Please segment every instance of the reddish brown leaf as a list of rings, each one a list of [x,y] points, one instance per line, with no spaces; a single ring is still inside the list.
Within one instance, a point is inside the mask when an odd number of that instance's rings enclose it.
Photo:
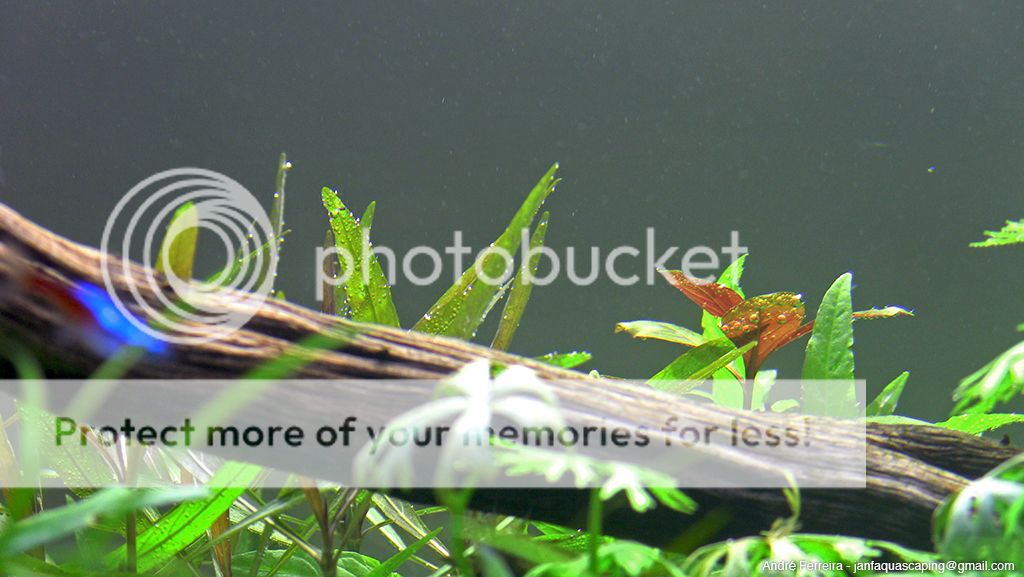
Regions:
[[[735,306],[722,317],[721,325],[722,331],[739,347],[755,339],[759,343],[745,355],[745,364],[748,378],[752,378],[766,358],[774,351],[809,331],[810,325],[801,325],[805,315],[805,307],[800,295],[790,292],[781,292],[749,298]]]
[[[743,302],[743,298],[734,290],[718,283],[701,281],[687,277],[682,271],[666,270],[658,270],[666,280],[704,310],[716,317],[722,317],[731,309]]]
[[[232,577],[232,548],[230,539],[226,539],[218,543],[213,546],[213,557],[218,569],[218,574],[222,577]],[[230,524],[229,513],[226,511],[217,518],[209,529],[210,537],[213,540],[230,529]]]

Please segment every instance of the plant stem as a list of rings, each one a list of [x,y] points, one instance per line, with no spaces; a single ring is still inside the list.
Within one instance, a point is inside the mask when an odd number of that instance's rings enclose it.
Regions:
[[[599,549],[601,541],[601,537],[603,520],[603,503],[600,497],[600,489],[591,489],[590,494],[588,512],[588,552],[589,556],[588,569],[589,573],[594,576],[599,575]]]

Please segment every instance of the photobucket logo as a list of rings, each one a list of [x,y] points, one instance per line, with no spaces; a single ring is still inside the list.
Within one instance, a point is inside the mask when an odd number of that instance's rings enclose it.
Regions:
[[[375,255],[384,274],[386,282],[393,285],[407,282],[415,286],[428,286],[440,280],[447,270],[453,283],[460,277],[467,263],[471,263],[479,280],[491,285],[505,284],[517,273],[522,273],[524,282],[533,285],[546,286],[563,277],[576,286],[590,286],[600,282],[610,282],[618,286],[653,285],[657,283],[658,269],[678,269],[695,280],[714,281],[719,271],[747,252],[747,247],[740,245],[739,231],[731,231],[728,242],[717,248],[701,245],[693,246],[685,250],[678,246],[658,247],[656,230],[649,226],[638,243],[618,246],[580,248],[571,246],[559,250],[546,246],[531,246],[529,231],[523,231],[519,244],[518,265],[514,253],[500,246],[491,245],[478,252],[464,244],[462,231],[454,231],[451,243],[442,249],[423,245],[413,247],[400,256],[388,246],[370,244],[368,231],[363,228],[360,248],[357,255],[343,247],[318,248],[315,299],[322,300],[324,286],[345,286],[354,270],[361,271],[363,285],[370,283],[370,254]],[[496,259],[503,261],[502,274],[495,278],[482,263]],[[536,272],[520,264],[532,260],[539,264]],[[326,271],[338,270],[339,274],[332,275]]]
[[[270,220],[257,199],[238,182],[220,173],[198,168],[178,168],[156,174],[138,183],[118,203],[109,217],[103,232],[101,265],[105,288],[122,315],[138,329],[153,337],[177,344],[194,344],[216,340],[240,328],[255,314],[271,289],[277,262],[277,246]],[[220,240],[224,259],[222,273],[207,283],[179,277],[167,254],[161,251],[160,262],[155,262],[155,247],[172,243],[183,234],[207,230]],[[140,262],[145,266],[143,275],[124,274],[107,254],[120,254],[124,259]],[[178,209],[190,202],[194,204],[196,220],[172,219]],[[230,301],[214,298],[230,291]],[[124,287],[130,299],[116,290],[118,286]],[[163,275],[153,273],[159,263]],[[133,308],[143,313],[140,318]],[[204,252],[210,247],[204,242]]]

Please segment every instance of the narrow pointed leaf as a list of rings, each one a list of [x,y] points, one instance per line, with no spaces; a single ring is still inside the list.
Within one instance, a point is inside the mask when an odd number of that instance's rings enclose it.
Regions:
[[[430,531],[417,513],[412,504],[380,493],[374,493],[372,499],[374,504],[384,517],[390,520],[397,526],[416,539],[424,538]],[[443,557],[447,557],[451,554],[439,539],[434,539],[428,542],[429,546]]]
[[[937,426],[977,435],[1013,424],[1024,423],[1024,414],[1004,413],[1002,414],[976,414],[960,415],[935,424]]]
[[[333,233],[328,229],[325,234],[323,247],[325,251],[325,257],[321,263],[321,268],[324,280],[321,289],[321,312],[330,315],[338,314],[337,303],[337,294],[333,285],[328,279],[337,279],[338,260],[332,256],[326,251],[335,245]]]
[[[591,360],[592,354],[585,351],[575,351],[567,353],[561,353],[553,352],[535,358],[550,365],[559,366],[565,368],[574,368],[583,364]]]
[[[341,295],[338,300],[347,306],[338,308],[339,312],[348,311],[350,317],[354,320],[398,327],[400,323],[390,290],[380,264],[369,243],[369,227],[361,225],[335,192],[326,187],[322,191],[322,199],[329,216],[330,225],[338,251],[339,275],[347,280],[335,288]],[[368,213],[372,218],[373,210],[369,209]]]
[[[231,577],[232,542],[227,539],[222,539],[213,546],[213,552],[212,556],[217,569],[218,575]],[[226,511],[218,517],[210,528],[209,533],[210,539],[213,540],[218,538],[230,529],[230,521],[228,512]]]
[[[368,231],[371,229],[375,215],[376,201],[371,201],[358,221],[364,230]]]
[[[652,339],[665,341],[692,347],[698,346],[706,342],[706,338],[702,335],[684,327],[664,322],[647,320],[639,320],[637,321],[623,322],[616,325],[615,332],[625,332],[634,338],[641,339]]]
[[[442,530],[442,528],[437,528],[395,555],[382,562],[379,566],[373,569],[366,577],[388,577],[403,563],[414,555],[421,549],[433,540]]]
[[[280,156],[276,175],[274,199],[271,207],[270,220],[274,237],[279,243],[284,231],[285,186],[288,172],[292,166],[288,160],[286,155],[283,151]]]
[[[180,279],[187,280],[192,278],[193,269],[198,233],[198,210],[193,202],[189,201],[177,208],[169,223],[167,231],[161,245],[155,268],[159,272],[167,272]]]
[[[854,319],[861,320],[869,320],[881,318],[889,318],[899,316],[914,316],[913,312],[904,308],[896,306],[889,306],[882,308],[874,308],[863,311],[857,311],[852,313]]]
[[[680,356],[649,380],[648,384],[659,390],[667,390],[675,392],[685,392],[709,378],[718,370],[724,367],[754,346],[757,342],[752,342],[738,349],[729,339],[719,339],[702,344]],[[688,385],[679,384],[681,382],[693,383]]]
[[[528,231],[542,204],[556,184],[555,173],[558,167],[556,162],[534,187],[505,230],[493,244],[495,251],[486,253],[477,259],[413,327],[417,331],[466,339],[472,338],[484,318],[496,292],[500,289],[501,283],[489,282],[479,277],[477,271],[481,269],[489,280],[505,279],[510,269],[510,264],[498,250],[514,256],[518,250],[524,230]]]
[[[885,416],[893,414],[898,405],[899,400],[909,376],[909,372],[905,371],[891,381],[867,407],[866,412],[866,416]]]
[[[744,292],[741,286],[742,275],[745,269],[745,263],[748,255],[746,253],[741,255],[726,267],[720,275],[717,283],[735,291],[741,298],[745,298]]]
[[[532,279],[536,277],[541,254],[537,249],[543,246],[548,225],[549,213],[544,211],[530,239],[530,249],[534,251],[529,259],[521,263],[520,269],[513,282],[502,315],[496,335],[490,347],[497,350],[508,350],[512,338],[518,328],[533,288]]]
[[[5,527],[0,537],[0,558],[8,558],[92,525],[101,516],[121,516],[138,509],[158,506],[185,500],[201,498],[207,494],[206,490],[199,488],[172,488],[156,490],[144,489],[112,488],[102,490],[78,502],[37,514]]]
[[[685,275],[682,271],[668,270],[657,271],[673,286],[682,292],[691,300],[707,312],[716,317],[721,317],[729,310],[744,300],[736,290],[715,282],[704,282],[693,279]]]
[[[263,470],[258,466],[229,462],[222,466],[211,481],[211,485],[220,487],[212,490],[206,499],[181,504],[160,518],[158,522],[137,536],[138,571],[144,572],[163,564],[182,551],[214,524],[220,515],[224,513],[257,477]],[[107,563],[114,568],[124,564],[127,549],[123,546],[107,555]]]

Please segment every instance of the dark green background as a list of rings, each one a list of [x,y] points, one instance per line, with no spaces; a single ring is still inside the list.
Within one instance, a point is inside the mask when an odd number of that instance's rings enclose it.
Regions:
[[[917,318],[857,324],[858,373],[874,392],[904,368],[913,372],[904,411],[930,419],[945,414],[954,383],[1019,338],[1012,328],[1023,320],[1024,250],[969,250],[966,243],[1024,211],[1024,6],[1018,2],[771,3],[768,9],[754,3],[492,2],[251,4],[176,1],[143,3],[4,3],[0,23],[0,199],[46,226],[82,242],[98,244],[104,220],[122,194],[145,176],[169,168],[194,165],[226,173],[269,200],[277,152],[286,150],[296,165],[289,181],[288,226],[280,285],[292,300],[313,305],[313,252],[327,223],[318,199],[321,185],[338,187],[356,210],[376,198],[375,240],[398,250],[422,243],[442,247],[458,227],[478,249],[491,241],[550,162],[561,161],[564,181],[546,206],[553,212],[548,244],[557,249],[642,243],[645,226],[656,227],[661,244],[721,246],[734,228],[751,251],[745,285],[748,292],[803,291],[813,308],[836,275],[855,272],[855,306],[899,304],[916,309]],[[537,290],[513,349],[528,354],[583,348],[595,352],[594,368],[630,377],[649,376],[677,354],[674,348],[611,334],[616,321],[650,317],[697,326],[698,309],[665,285],[622,288],[607,282],[585,289],[564,282]],[[409,325],[444,289],[395,286],[400,315]],[[802,343],[771,359],[784,376],[798,377]]]

